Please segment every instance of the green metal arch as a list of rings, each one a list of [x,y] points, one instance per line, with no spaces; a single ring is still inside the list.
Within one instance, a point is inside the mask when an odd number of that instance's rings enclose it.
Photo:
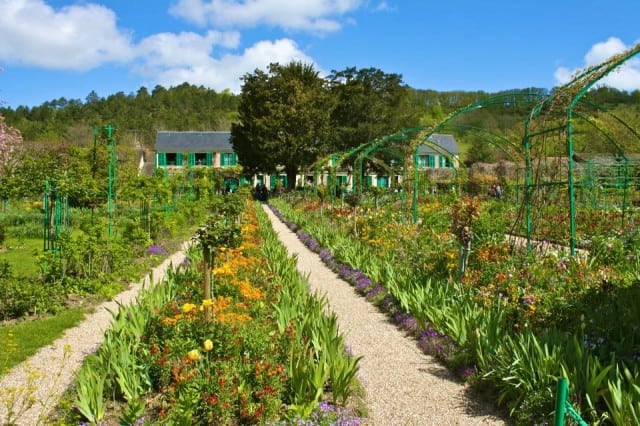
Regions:
[[[525,178],[525,199],[527,204],[526,215],[526,222],[527,240],[531,240],[531,202],[534,188],[531,179],[531,138],[542,132],[538,131],[535,133],[531,132],[533,124],[543,115],[554,115],[558,119],[565,119],[560,128],[566,132],[565,142],[568,166],[567,179],[569,204],[570,238],[569,242],[571,254],[574,255],[576,250],[576,225],[575,220],[576,214],[574,181],[575,177],[573,127],[574,117],[585,118],[575,111],[576,107],[588,91],[606,76],[629,60],[640,52],[640,42],[634,47],[595,66],[590,67],[583,71],[568,83],[558,88],[545,99],[541,100],[532,110],[525,124],[525,138],[524,138],[526,165],[527,172]],[[546,120],[541,120],[541,127],[543,130]]]

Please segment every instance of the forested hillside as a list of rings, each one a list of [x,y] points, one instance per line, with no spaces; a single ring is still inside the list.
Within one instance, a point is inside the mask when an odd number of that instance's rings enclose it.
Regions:
[[[59,98],[35,107],[0,108],[0,115],[4,116],[7,124],[20,130],[26,142],[60,142],[66,145],[84,145],[93,140],[93,127],[112,123],[118,131],[118,142],[131,146],[136,141],[144,147],[152,148],[157,130],[230,130],[232,123],[237,122],[238,112],[241,96],[227,91],[221,92],[185,83],[168,89],[157,85],[151,92],[143,86],[135,93],[126,94],[121,92],[102,98],[92,91],[84,100]],[[416,124],[435,124],[457,110],[485,98],[511,92],[516,93],[520,92],[546,94],[548,90],[539,88],[516,89],[497,93],[454,91],[441,91],[407,88],[407,96],[418,120]],[[524,121],[531,110],[528,106],[506,105],[498,108],[484,108],[462,117],[459,123],[515,138],[520,137]],[[586,97],[587,101],[601,105],[624,120],[633,128],[640,129],[640,91],[627,92],[609,88],[600,88],[590,92]],[[473,136],[460,132],[457,137],[463,147],[466,162],[496,160],[495,154],[490,147],[474,143]]]
[[[0,115],[5,117],[7,124],[20,130],[25,141],[65,142],[73,145],[82,144],[92,139],[93,126],[111,124],[118,130],[118,140],[125,143],[137,140],[144,146],[153,146],[157,130],[228,130],[236,115],[239,97],[228,91],[219,92],[185,83],[179,86],[168,89],[158,85],[150,93],[146,87],[141,87],[137,92],[126,95],[122,92],[103,98],[99,97],[95,92],[90,93],[84,101],[61,98],[47,102],[37,107],[0,108]]]

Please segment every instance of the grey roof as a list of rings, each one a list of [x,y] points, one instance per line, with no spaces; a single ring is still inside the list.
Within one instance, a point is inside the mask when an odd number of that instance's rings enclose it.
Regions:
[[[159,131],[156,136],[155,151],[160,152],[233,152],[233,148],[230,142],[231,133],[228,131],[188,131],[181,132],[175,131]]]
[[[459,147],[453,135],[445,134],[439,134],[435,133],[426,138],[431,142],[436,145],[442,148],[445,152],[454,155],[459,155],[460,151]],[[418,148],[418,155],[436,154],[440,152],[431,147],[426,145],[420,145]]]

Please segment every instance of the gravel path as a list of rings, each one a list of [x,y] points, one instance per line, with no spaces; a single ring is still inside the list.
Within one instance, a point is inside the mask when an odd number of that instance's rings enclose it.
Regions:
[[[66,331],[63,336],[50,345],[42,348],[28,360],[14,368],[0,380],[0,424],[5,424],[7,418],[8,400],[15,400],[14,413],[20,413],[16,425],[30,426],[47,423],[45,419],[47,414],[57,403],[60,397],[73,382],[77,371],[82,364],[84,357],[96,351],[103,341],[103,334],[111,325],[112,315],[109,311],[117,312],[119,304],[128,305],[134,302],[140,289],[162,281],[170,265],[178,265],[185,259],[186,242],[180,251],[172,255],[156,268],[140,282],[132,285],[129,289],[121,293],[111,301],[101,304],[77,326]],[[23,412],[20,408],[29,401],[24,398],[33,398],[33,405]]]
[[[505,425],[509,423],[498,416],[493,408],[472,397],[469,387],[456,381],[450,372],[431,357],[422,353],[412,339],[407,337],[392,324],[383,313],[356,293],[352,287],[324,265],[317,254],[307,249],[299,240],[271,211],[268,207],[264,206],[276,232],[291,255],[297,255],[298,269],[304,275],[308,275],[311,290],[327,296],[329,308],[337,314],[340,329],[344,334],[355,356],[363,355],[360,365],[359,377],[366,390],[366,399],[372,426],[399,425],[405,426],[450,425]]]

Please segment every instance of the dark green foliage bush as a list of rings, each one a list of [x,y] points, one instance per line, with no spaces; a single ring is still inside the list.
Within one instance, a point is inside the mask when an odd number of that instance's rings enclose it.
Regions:
[[[13,276],[10,266],[7,262],[0,262],[0,321],[18,318],[28,315],[54,313],[63,307],[64,301],[66,297],[65,293],[59,285],[51,284],[46,285],[39,281],[24,277]]]

